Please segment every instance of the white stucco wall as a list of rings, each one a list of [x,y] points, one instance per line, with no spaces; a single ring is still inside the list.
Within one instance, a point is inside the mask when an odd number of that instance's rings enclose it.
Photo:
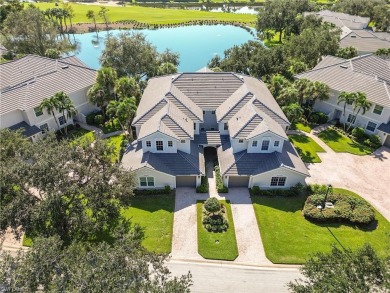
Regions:
[[[230,142],[233,149],[233,152],[236,153],[247,149],[248,145],[248,141],[244,139],[242,143],[239,143],[239,139],[234,139],[230,138]]]
[[[275,151],[280,152],[282,151],[283,147],[284,139],[276,135],[271,132],[268,132],[261,135],[257,136],[252,139],[249,140],[247,152],[250,153],[271,153]],[[265,139],[270,141],[269,145],[269,149],[267,151],[263,150],[261,150],[262,143]],[[257,141],[257,147],[253,147],[253,141]],[[279,141],[279,146],[275,148],[275,141]]]
[[[137,188],[142,189],[164,188],[164,187],[168,185],[172,188],[176,188],[176,183],[175,176],[174,176],[156,171],[148,168],[144,167],[135,171],[136,175],[136,180]],[[139,178],[144,176],[149,176],[154,177],[154,187],[148,187],[140,186],[140,182]]]
[[[204,131],[217,130],[218,130],[218,124],[216,119],[215,110],[204,110],[203,118],[204,122],[201,124],[200,123],[200,128],[204,128]],[[214,115],[213,113],[214,111]],[[201,130],[202,132],[202,129]]]
[[[0,129],[3,129],[9,127],[18,123],[24,121],[23,114],[22,116],[22,111],[18,110],[14,110],[16,111],[9,112],[0,116]]]
[[[221,122],[219,123],[218,124],[218,129],[221,135],[229,135],[229,130],[225,130],[224,128],[225,122]]]
[[[275,189],[288,188],[293,186],[298,183],[305,184],[305,179],[306,177],[302,174],[287,169],[282,167],[265,173],[263,173],[255,176],[251,176],[249,183],[249,187],[258,186],[264,189]],[[286,177],[286,182],[285,186],[271,186],[271,177],[281,176]]]
[[[176,153],[178,148],[178,144],[180,144],[180,142],[173,138],[159,132],[158,132],[141,139],[142,143],[143,151],[145,152],[149,151],[153,153]],[[163,151],[157,151],[156,146],[156,141],[163,141]],[[146,144],[147,140],[151,142],[151,147],[147,147]],[[173,145],[172,147],[168,147],[168,141],[172,141]]]

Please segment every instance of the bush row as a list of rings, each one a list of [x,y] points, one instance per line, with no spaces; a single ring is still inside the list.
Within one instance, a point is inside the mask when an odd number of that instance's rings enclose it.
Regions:
[[[167,195],[172,193],[172,191],[171,187],[167,185],[167,186],[164,187],[164,189],[138,189],[134,190],[134,194],[137,196],[148,195],[161,195],[165,194]]]
[[[343,130],[340,126],[340,124],[339,124],[335,127],[333,126],[329,127],[337,131],[342,134],[347,136],[353,140],[358,142],[364,145],[372,148],[375,149],[379,148],[381,146],[381,142],[379,136],[377,135],[371,135],[366,133],[364,129],[365,128],[359,127],[353,128],[352,130],[348,131],[349,132]]]
[[[350,223],[359,225],[368,224],[375,220],[375,212],[369,203],[362,199],[347,195],[334,194],[330,193],[327,198],[327,202],[333,202],[334,208],[319,209],[318,206],[324,206],[325,194],[314,194],[308,197],[303,208],[303,215],[309,219],[320,222],[339,222]]]
[[[329,119],[327,115],[321,112],[313,112],[308,119],[310,123],[317,124],[323,124],[327,123]]]
[[[294,196],[298,196],[303,195],[308,193],[310,189],[309,188],[311,187],[304,186],[300,183],[299,183],[294,186],[289,188],[290,189],[262,189],[258,186],[253,186],[250,190],[250,195],[253,196],[271,196],[269,197],[276,196],[283,196],[287,197]]]
[[[228,189],[223,183],[223,181],[221,175],[219,166],[215,166],[214,168],[216,179],[216,183],[217,191],[220,193],[228,193]]]
[[[208,193],[209,189],[208,181],[206,176],[202,176],[201,179],[201,185],[196,188],[196,192],[199,193]]]

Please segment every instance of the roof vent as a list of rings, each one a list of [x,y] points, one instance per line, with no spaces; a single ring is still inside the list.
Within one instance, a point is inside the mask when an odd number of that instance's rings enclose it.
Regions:
[[[351,38],[356,38],[356,35],[351,35]]]
[[[340,65],[341,68],[346,69],[349,67],[346,65]]]
[[[69,65],[62,65],[61,67],[62,69],[66,69],[69,68]]]

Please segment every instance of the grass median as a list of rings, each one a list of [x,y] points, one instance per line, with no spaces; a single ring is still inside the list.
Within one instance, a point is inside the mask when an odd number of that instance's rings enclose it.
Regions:
[[[326,151],[311,138],[305,135],[299,135],[293,134],[295,135],[288,135],[289,139],[293,144],[297,150],[300,156],[305,163],[319,163],[322,161],[321,160],[317,154],[317,152],[324,152]]]

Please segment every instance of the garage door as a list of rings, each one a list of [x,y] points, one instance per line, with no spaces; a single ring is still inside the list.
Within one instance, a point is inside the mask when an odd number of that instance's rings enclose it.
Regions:
[[[390,134],[388,135],[387,136],[387,137],[384,143],[384,146],[389,147],[390,147]]]
[[[196,187],[196,176],[176,176],[176,187]]]
[[[234,187],[248,187],[249,183],[249,176],[230,176],[229,178],[228,185],[229,188]]]

